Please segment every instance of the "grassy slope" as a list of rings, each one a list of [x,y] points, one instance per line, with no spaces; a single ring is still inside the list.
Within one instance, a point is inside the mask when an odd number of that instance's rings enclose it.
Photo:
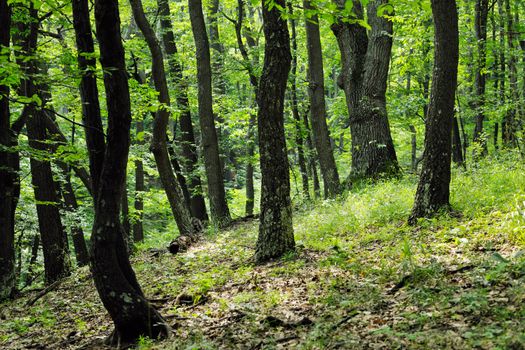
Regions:
[[[186,253],[173,257],[167,254],[154,255],[144,247],[134,259],[134,265],[147,295],[153,299],[174,329],[174,338],[160,343],[141,340],[141,348],[175,349],[194,348],[226,349],[295,348],[307,349],[350,348],[455,348],[523,348],[525,344],[525,260],[520,249],[525,245],[525,184],[524,167],[519,160],[493,160],[467,172],[456,171],[453,182],[453,206],[462,214],[458,217],[443,215],[431,220],[421,220],[419,227],[408,227],[405,222],[412,204],[416,178],[412,176],[383,182],[374,186],[358,185],[346,198],[339,201],[315,203],[299,208],[294,218],[298,252],[266,266],[254,266],[251,262],[257,229],[256,223],[247,223],[219,235],[213,234]],[[73,348],[92,347],[110,332],[111,324],[98,300],[87,269],[82,269],[30,308],[24,304],[35,296],[35,292],[0,307],[0,348],[9,348],[42,345],[52,348]],[[148,246],[157,245],[158,241],[149,241]]]

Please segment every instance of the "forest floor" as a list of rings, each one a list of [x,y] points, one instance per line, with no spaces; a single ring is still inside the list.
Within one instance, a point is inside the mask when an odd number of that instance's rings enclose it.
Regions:
[[[433,219],[421,220],[415,228],[405,224],[413,201],[416,178],[410,175],[372,185],[356,185],[351,193],[339,200],[310,203],[298,208],[294,217],[297,251],[278,261],[262,266],[255,266],[252,260],[257,231],[257,222],[242,223],[227,232],[209,233],[199,244],[176,256],[151,250],[153,246],[162,247],[156,240],[148,242],[133,256],[133,264],[146,294],[160,310],[173,329],[173,337],[160,343],[141,338],[139,349],[470,349],[525,349],[525,249],[525,169],[520,160],[493,161],[467,171],[456,170],[452,186],[454,215],[443,214]],[[111,331],[111,323],[98,298],[88,268],[82,268],[28,308],[27,303],[34,300],[37,291],[26,292],[18,299],[0,306],[0,349],[99,349],[103,340]]]

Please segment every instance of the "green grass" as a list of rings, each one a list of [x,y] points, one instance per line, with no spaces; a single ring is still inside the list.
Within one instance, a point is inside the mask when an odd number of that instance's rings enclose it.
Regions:
[[[144,338],[140,343],[140,349],[166,349],[279,348],[320,349],[381,347],[390,349],[425,348],[463,349],[475,348],[490,349],[522,348],[525,344],[525,255],[522,250],[525,242],[525,169],[520,159],[509,157],[503,159],[487,159],[469,170],[455,169],[451,186],[452,207],[462,214],[451,216],[445,213],[430,219],[422,219],[416,227],[406,225],[418,179],[412,175],[371,184],[355,184],[354,189],[341,199],[298,204],[294,217],[297,251],[265,266],[254,266],[252,258],[257,237],[257,222],[248,222],[225,232],[210,231],[200,243],[184,254],[152,256],[148,248],[165,246],[172,238],[174,230],[148,236],[148,240],[140,246],[133,263],[146,295],[163,301],[157,305],[176,333],[174,339],[156,343]],[[107,334],[111,328],[110,321],[99,302],[86,269],[79,271],[57,291],[41,299],[27,316],[23,311],[24,298],[2,306],[11,321],[0,323],[0,345],[5,348],[21,346],[23,339],[45,337],[44,344],[57,344],[69,331],[80,330],[82,336],[78,343],[86,345],[99,333]],[[177,296],[190,295],[194,303],[176,304]],[[266,321],[271,317],[284,321],[281,325]],[[393,293],[392,287],[404,280],[403,285]]]

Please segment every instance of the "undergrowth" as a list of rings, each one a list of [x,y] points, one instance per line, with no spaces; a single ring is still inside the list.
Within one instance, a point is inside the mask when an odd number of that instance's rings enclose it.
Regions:
[[[405,224],[412,205],[417,179],[414,175],[367,184],[355,184],[353,190],[338,200],[316,201],[297,205],[294,222],[297,250],[282,259],[263,266],[254,265],[252,259],[257,233],[257,222],[243,223],[226,232],[210,229],[203,241],[185,253],[175,256],[150,250],[164,247],[174,237],[169,231],[149,238],[138,250],[133,259],[135,269],[146,294],[160,310],[174,330],[174,337],[159,343],[144,338],[139,341],[139,349],[262,349],[286,348],[315,349],[383,348],[518,349],[525,347],[525,257],[522,250],[525,243],[525,170],[521,160],[509,157],[504,159],[489,158],[466,170],[455,168],[451,188],[453,215],[445,213],[433,218],[420,220],[415,228]],[[80,269],[55,292],[48,294],[27,311],[25,303],[35,296],[33,291],[14,301],[0,306],[0,346],[6,349],[38,344],[51,348],[78,348],[94,344],[111,331],[111,323],[99,302],[87,269]]]

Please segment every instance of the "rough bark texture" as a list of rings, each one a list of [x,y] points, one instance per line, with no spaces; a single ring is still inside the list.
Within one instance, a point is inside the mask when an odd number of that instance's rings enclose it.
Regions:
[[[318,17],[316,13],[312,16],[306,18],[305,22],[307,42],[308,62],[308,79],[309,83],[308,88],[310,103],[310,116],[313,136],[318,156],[325,189],[325,197],[335,197],[340,193],[341,189],[337,168],[332,150],[327,120],[324,83],[324,73],[321,42],[320,35]],[[312,6],[309,0],[304,0],[303,4],[305,11],[311,10],[315,11],[316,7]]]
[[[16,282],[15,261],[14,232],[14,203],[13,199],[16,177],[13,173],[11,167],[11,156],[9,152],[2,151],[3,148],[11,146],[10,114],[8,97],[10,90],[8,86],[0,85],[0,301],[8,297],[11,297],[15,291]],[[11,9],[6,0],[0,0],[0,54],[4,54],[4,48],[9,47],[10,41]]]
[[[231,219],[228,206],[226,199],[224,185],[224,179],[220,159],[220,155],[212,105],[212,94],[211,73],[210,50],[202,9],[202,4],[201,0],[189,0],[189,12],[196,49],[198,92],[199,118],[205,167],[207,179],[211,218],[219,227],[229,225]]]
[[[474,105],[476,112],[476,121],[474,133],[474,141],[479,143],[482,148],[482,154],[487,154],[487,143],[485,139],[482,135],[483,131],[483,124],[485,116],[484,110],[485,102],[486,79],[486,75],[485,71],[486,67],[486,51],[487,29],[487,24],[489,5],[489,0],[476,0],[475,7],[475,31],[477,43],[477,49],[478,53],[475,78],[475,83],[474,81],[476,98]]]
[[[425,147],[423,158],[423,166],[415,199],[415,203],[409,221],[412,225],[417,222],[417,218],[428,216],[443,208],[449,208],[450,184],[451,172],[450,168],[451,162],[451,136],[454,111],[455,94],[457,82],[457,71],[459,51],[458,26],[458,16],[455,0],[432,0],[432,8],[435,30],[435,53],[431,95],[428,116],[426,122]]]
[[[168,150],[166,134],[170,116],[169,108],[170,104],[170,99],[164,67],[164,62],[161,47],[156,37],[154,32],[145,16],[142,5],[141,0],[130,0],[133,12],[134,19],[145,38],[152,56],[152,75],[155,87],[159,94],[158,98],[160,103],[164,106],[157,111],[154,121],[153,134],[151,149],[154,155],[162,184],[168,198],[171,208],[174,217],[181,235],[194,235],[191,214],[187,205],[179,182],[176,178],[171,163],[170,156]]]
[[[258,118],[258,123],[260,158],[260,164],[262,179],[260,224],[255,256],[257,262],[263,262],[279,257],[294,249],[295,244],[294,239],[292,221],[292,209],[290,195],[289,167],[284,130],[284,98],[291,61],[289,35],[286,23],[277,7],[268,10],[268,4],[263,0],[263,25],[266,41],[263,71],[260,79],[258,103],[259,107]],[[275,4],[284,9],[285,5],[284,0],[276,0]]]
[[[353,24],[341,21],[331,26],[337,40],[341,52],[342,72],[340,79],[341,86],[344,90],[347,102],[352,140],[352,177],[375,177],[382,174],[395,174],[399,172],[399,168],[390,130],[386,107],[386,91],[392,43],[392,35],[393,31],[392,22],[386,18],[377,16],[377,10],[380,5],[387,4],[389,0],[373,0],[368,3],[367,11],[369,24],[372,28],[368,37],[364,27],[357,23]],[[354,4],[353,10],[358,18],[364,18],[361,2],[357,0],[353,0]],[[335,0],[339,6],[344,6],[344,1]]]
[[[102,172],[98,181],[92,173],[93,183],[99,184],[97,201],[95,207],[95,219],[92,236],[92,272],[98,292],[115,325],[115,330],[109,340],[113,344],[123,344],[137,341],[140,336],[148,336],[154,338],[168,336],[169,331],[162,317],[149,303],[142,292],[128,258],[120,218],[120,206],[130,142],[131,111],[127,73],[125,65],[124,51],[120,34],[120,21],[117,0],[96,0],[95,5],[95,16],[97,36],[100,47],[100,59],[104,72],[104,80],[108,113],[107,148],[104,155]]]
[[[505,14],[507,21],[507,28],[506,29],[509,55],[508,62],[508,67],[509,85],[511,101],[512,104],[517,104],[519,100],[519,93],[517,77],[516,56],[514,53],[516,47],[515,42],[516,36],[515,31],[515,27],[510,4],[510,0],[504,0],[505,10]],[[516,134],[518,121],[517,108],[512,106],[507,112],[504,118],[502,131],[503,135],[503,142],[506,147],[517,147],[517,138]]]
[[[188,97],[188,87],[182,73],[182,68],[179,62],[177,48],[170,18],[169,0],[157,0],[162,31],[162,42],[167,56],[168,64],[168,72],[175,86],[176,99],[180,113],[179,119],[181,134],[181,145],[183,161],[181,162],[183,169],[187,175],[187,183],[190,194],[190,207],[192,216],[202,221],[207,221],[208,219],[202,188],[201,178],[197,172],[198,168],[198,157]]]

